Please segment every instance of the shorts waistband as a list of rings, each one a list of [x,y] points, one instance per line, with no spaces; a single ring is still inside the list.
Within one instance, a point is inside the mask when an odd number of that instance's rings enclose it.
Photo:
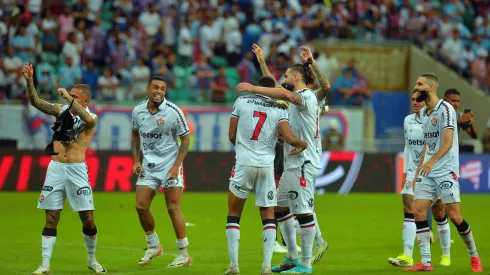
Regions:
[[[64,163],[53,160],[50,161],[52,162],[60,165],[67,166],[86,166],[86,163],[85,162],[77,163]]]

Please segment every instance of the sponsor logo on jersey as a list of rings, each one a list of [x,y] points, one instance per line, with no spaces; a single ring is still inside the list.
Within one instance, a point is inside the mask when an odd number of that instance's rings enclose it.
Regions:
[[[435,138],[439,137],[439,131],[435,131],[437,132],[432,132],[424,133],[424,138],[428,139],[429,138]]]
[[[156,124],[161,127],[164,123],[163,117],[162,119],[161,117],[155,121],[158,123]]]
[[[409,145],[415,145],[420,146],[424,145],[424,141],[422,140],[415,140],[409,139]]]
[[[416,159],[420,159],[421,154],[422,153],[415,150],[414,151]]]
[[[435,142],[433,143],[427,143],[427,144],[429,151],[435,151],[436,143]]]
[[[153,143],[143,143],[144,151],[149,150],[154,150],[155,146],[155,144]]]
[[[162,139],[162,134],[154,133],[148,133],[140,132],[140,136],[144,138],[151,138],[158,139]]]
[[[42,190],[45,191],[49,192],[53,190],[53,187],[51,186],[45,186],[47,185],[43,186]]]
[[[436,126],[438,121],[436,117],[433,117],[431,120],[432,125],[435,126]]]

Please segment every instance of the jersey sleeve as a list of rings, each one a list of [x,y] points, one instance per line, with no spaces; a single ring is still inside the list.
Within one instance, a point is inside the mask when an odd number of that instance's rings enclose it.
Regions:
[[[457,121],[456,114],[455,110],[452,107],[445,103],[443,103],[443,106],[441,116],[441,123],[439,124],[441,128],[441,132],[446,129],[456,129],[457,125]]]
[[[290,122],[289,121],[289,115],[287,111],[288,110],[282,109],[281,109],[279,113],[279,122],[284,121]]]
[[[189,128],[186,119],[183,113],[180,108],[177,107],[176,109],[177,113],[177,125],[178,133],[179,137],[182,137],[190,133]]]
[[[239,112],[240,102],[241,98],[238,98],[235,102],[233,106],[232,112],[231,115],[232,117],[239,118]]]
[[[139,125],[137,119],[137,114],[136,109],[133,109],[132,116],[132,128],[133,130],[137,130],[139,129]]]
[[[304,91],[297,92],[301,97],[302,102],[299,104],[300,108],[305,109],[307,109],[314,108],[315,103],[317,106],[318,104],[317,99],[315,94],[313,91],[309,90],[302,90]]]

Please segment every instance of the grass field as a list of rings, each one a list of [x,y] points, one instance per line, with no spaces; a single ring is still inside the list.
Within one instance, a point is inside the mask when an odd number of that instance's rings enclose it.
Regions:
[[[110,274],[220,274],[229,266],[225,232],[227,206],[225,193],[187,193],[184,198],[183,209],[186,221],[195,225],[188,228],[189,250],[193,259],[193,266],[179,269],[167,269],[166,265],[171,262],[176,253],[175,238],[165,207],[163,195],[158,195],[152,208],[157,224],[157,231],[166,253],[148,266],[140,267],[136,262],[144,255],[145,239],[134,209],[134,193],[95,193],[96,223],[99,230],[97,258],[108,270]],[[399,254],[402,248],[401,235],[402,212],[400,198],[393,194],[353,194],[346,196],[328,195],[316,197],[316,210],[324,237],[332,245],[321,262],[314,266],[314,274],[402,274],[402,269],[387,265],[387,258]],[[1,192],[0,197],[1,221],[0,232],[0,275],[13,274],[30,274],[41,262],[40,236],[44,221],[44,213],[36,208],[39,193],[13,193]],[[58,230],[58,236],[51,264],[53,274],[92,274],[85,265],[86,255],[81,233],[81,222],[66,202]],[[253,206],[253,200],[248,201],[241,224],[240,268],[243,275],[260,274],[262,254],[262,227],[257,209]],[[490,196],[463,196],[463,214],[471,225],[484,266],[490,262],[490,223],[486,210],[490,209]],[[470,274],[470,268],[467,253],[455,229],[451,226],[454,243],[452,250],[452,266],[448,268],[435,267],[435,272],[442,274]],[[440,246],[437,242],[432,248],[433,261],[438,262],[440,255]],[[284,255],[274,254],[273,264],[279,263]],[[419,260],[419,251],[416,247],[415,259]]]

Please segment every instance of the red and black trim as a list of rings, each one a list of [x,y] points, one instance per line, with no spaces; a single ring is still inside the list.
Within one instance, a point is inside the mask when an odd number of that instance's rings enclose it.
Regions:
[[[178,117],[180,121],[184,127],[184,133],[178,136],[183,136],[189,132],[189,129],[186,122],[184,117],[180,109],[179,109],[174,105],[167,102],[166,105],[166,106],[171,108],[172,109],[176,112]]]

